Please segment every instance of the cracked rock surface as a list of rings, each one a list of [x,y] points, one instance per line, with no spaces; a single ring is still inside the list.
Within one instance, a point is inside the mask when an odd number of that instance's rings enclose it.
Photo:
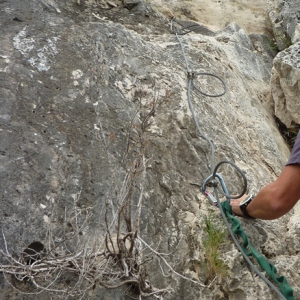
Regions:
[[[221,258],[228,264],[229,272],[225,278],[211,282],[204,271],[205,255],[203,248],[205,218],[211,213],[221,225],[219,210],[211,206],[200,190],[201,183],[211,172],[210,147],[196,129],[187,100],[186,66],[178,40],[169,30],[169,20],[151,7],[148,2],[126,1],[110,1],[117,5],[97,1],[13,0],[0,2],[0,23],[6,30],[0,32],[0,101],[1,105],[0,120],[0,177],[1,193],[0,227],[4,235],[0,239],[2,251],[6,245],[14,257],[34,242],[42,243],[46,248],[50,238],[61,252],[67,251],[61,243],[62,232],[72,231],[73,223],[67,224],[64,217],[74,212],[80,222],[86,212],[90,213],[87,225],[79,234],[87,241],[106,233],[105,212],[108,203],[131,196],[131,206],[135,217],[140,198],[143,202],[140,214],[139,234],[155,251],[166,254],[164,258],[175,272],[171,271],[154,252],[147,264],[148,281],[158,289],[168,289],[161,299],[274,299],[274,293],[249,269],[229,238],[222,247]],[[225,28],[204,34],[200,31],[181,36],[188,64],[197,72],[209,72],[220,76],[227,85],[227,94],[217,98],[204,96],[194,90],[191,96],[201,128],[215,145],[215,162],[229,160],[237,164],[246,174],[251,192],[255,194],[265,185],[276,178],[287,161],[290,151],[279,132],[273,117],[270,85],[272,52],[257,49],[248,35],[237,23],[231,23]],[[300,299],[299,281],[298,228],[299,208],[296,208],[276,222],[240,220],[253,245],[276,265],[280,274],[285,275],[295,291],[295,299]],[[9,278],[11,285],[2,274],[0,278],[1,299],[58,299],[56,295],[46,291],[37,295],[30,295],[36,288],[29,282],[15,283],[14,278]],[[111,290],[97,285],[90,289],[85,299],[130,299],[137,296],[131,285]],[[217,79],[199,76],[194,83],[206,93],[218,93],[222,87]],[[123,192],[129,170],[138,168],[145,162],[145,173],[132,180],[131,194]],[[223,170],[229,190],[233,194],[241,190],[241,183],[230,170]],[[68,287],[73,279],[66,273],[56,284],[61,287]],[[207,288],[200,287],[187,279],[211,285]],[[25,295],[11,287],[17,286]],[[3,252],[0,261],[5,262]]]

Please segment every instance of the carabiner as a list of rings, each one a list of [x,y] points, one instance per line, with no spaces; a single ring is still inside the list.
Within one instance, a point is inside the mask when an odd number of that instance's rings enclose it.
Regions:
[[[219,207],[219,205],[218,201],[210,192],[206,190],[206,186],[211,182],[216,190],[218,183],[216,179],[220,182],[222,188],[225,196],[226,196],[226,202],[227,200],[230,204],[230,197],[224,180],[221,174],[217,173],[215,175],[211,175],[206,179],[204,181],[202,185],[202,192],[209,200],[212,205]]]

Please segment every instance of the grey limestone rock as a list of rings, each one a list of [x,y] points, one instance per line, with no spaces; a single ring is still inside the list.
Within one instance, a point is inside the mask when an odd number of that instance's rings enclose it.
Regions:
[[[275,114],[288,128],[292,128],[294,124],[299,124],[300,122],[299,84],[300,76],[300,58],[299,54],[300,48],[300,43],[295,43],[297,44],[291,46],[287,49],[281,52],[275,57],[274,62],[274,66],[272,70],[271,82],[272,96],[274,101],[275,107]]]
[[[141,3],[141,1],[139,0],[123,0],[124,7],[128,8],[129,10],[136,6],[137,5]]]
[[[300,41],[300,21],[299,17],[300,11],[300,0],[281,0],[277,2],[277,6],[276,10],[272,10],[269,14],[270,20],[272,24],[275,38],[278,47],[280,51],[285,49],[291,45],[296,43]]]
[[[67,257],[66,270],[76,269],[76,265],[94,264],[87,276],[98,270],[97,276],[107,279],[106,283],[114,282],[117,272],[121,272],[128,283],[117,289],[107,289],[97,281],[87,290],[86,299],[131,299],[140,295],[135,270],[144,265],[143,292],[162,290],[158,295],[163,299],[260,299],[271,300],[275,297],[262,280],[251,272],[229,238],[224,244],[220,255],[230,269],[227,276],[214,281],[206,274],[203,242],[206,237],[204,226],[206,216],[213,215],[218,225],[222,224],[219,209],[211,206],[199,187],[204,179],[211,174],[211,149],[196,129],[187,101],[187,71],[181,48],[166,19],[146,6],[147,11],[114,7],[106,10],[96,3],[86,6],[78,5],[76,0],[56,1],[0,1],[0,22],[7,27],[0,34],[0,101],[1,105],[0,120],[0,178],[1,194],[0,227],[3,234],[0,238],[0,264],[6,264],[8,255],[19,260],[37,244],[43,251],[26,260],[32,261],[50,251],[51,263]],[[230,160],[237,164],[246,174],[253,194],[278,176],[288,157],[289,150],[278,130],[267,100],[270,96],[270,68],[257,53],[249,36],[234,23],[213,36],[194,32],[180,37],[186,56],[186,61],[194,72],[209,72],[220,76],[226,84],[228,93],[218,98],[203,96],[194,90],[191,96],[202,131],[212,140],[215,147],[215,161]],[[296,251],[285,243],[292,239],[298,222],[288,217],[298,216],[297,209],[278,221],[270,222],[241,220],[252,243],[276,264],[280,273],[286,275],[299,297],[298,270],[300,262]],[[0,275],[0,293],[3,300],[36,299],[58,299],[56,289],[64,289],[66,298],[77,299],[71,292],[77,286],[83,289],[87,287],[75,276],[65,271],[49,289],[36,296],[37,286],[27,278],[22,281]],[[194,79],[194,84],[206,93],[217,94],[223,88],[215,77],[199,76]],[[229,190],[233,194],[241,190],[241,183],[231,170],[223,170]],[[99,254],[114,266],[107,275],[103,262],[96,259]],[[93,259],[85,261],[85,253],[94,253]],[[134,248],[134,256],[123,258]],[[25,22],[15,22],[16,15]],[[114,246],[119,250],[112,255]]]

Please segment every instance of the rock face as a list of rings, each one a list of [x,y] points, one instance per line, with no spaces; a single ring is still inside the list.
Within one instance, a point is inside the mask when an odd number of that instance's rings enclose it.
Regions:
[[[204,224],[207,217],[212,215],[221,227],[220,210],[212,207],[200,191],[201,182],[211,173],[210,146],[197,132],[187,101],[187,81],[185,61],[178,41],[169,28],[169,20],[157,13],[144,1],[125,9],[120,2],[104,10],[103,1],[42,1],[32,0],[27,2],[15,0],[0,2],[1,11],[0,22],[7,30],[1,32],[0,68],[1,84],[1,199],[0,224],[3,234],[1,238],[1,270],[7,271],[6,264],[22,263],[21,251],[27,255],[28,269],[34,267],[39,256],[50,271],[37,281],[1,275],[1,299],[55,299],[59,289],[67,297],[76,299],[75,291],[87,289],[86,297],[93,299],[123,299],[154,292],[163,299],[274,299],[273,295],[265,284],[246,267],[242,258],[229,239],[224,244],[220,255],[229,267],[225,277],[210,278],[205,267],[207,255],[204,250],[204,241],[207,237]],[[270,109],[270,68],[245,31],[233,23],[223,30],[205,35],[195,31],[180,37],[190,69],[196,72],[208,72],[218,75],[226,82],[227,94],[218,98],[203,96],[194,90],[191,95],[202,131],[212,140],[215,147],[215,161],[228,160],[235,162],[246,174],[250,189],[254,193],[278,176],[288,158],[289,150],[278,131]],[[270,259],[287,278],[299,300],[298,272],[300,261],[296,250],[297,208],[288,215],[273,222],[241,220],[253,244]],[[215,77],[198,76],[193,82],[203,91],[212,94],[219,93],[222,87]],[[222,170],[231,193],[238,193],[242,184],[230,170]],[[47,279],[53,271],[47,264],[57,264],[63,256],[65,272],[57,273],[57,280],[49,287]],[[82,270],[87,270],[83,276],[94,279],[83,284]],[[39,284],[45,288],[43,293],[33,295],[40,289]],[[122,287],[110,290],[104,286]],[[37,253],[28,258],[32,250]],[[144,278],[135,279],[136,274]],[[125,279],[129,283],[121,286]]]
[[[271,81],[272,95],[275,105],[275,114],[288,128],[292,128],[296,124],[300,124],[300,106],[298,97],[299,95],[299,85],[300,75],[299,66],[300,68],[299,59],[299,55],[300,43],[296,43],[285,50],[279,53],[274,60],[274,68],[273,66]]]
[[[291,0],[285,1],[279,0],[276,4],[276,10],[272,10],[270,13],[270,19],[273,26],[274,34],[279,50],[283,50],[289,46],[290,44],[294,44],[300,41],[300,24],[299,20],[300,6],[300,0]]]
[[[178,18],[186,18],[192,20],[196,20],[204,24],[208,25],[216,30],[222,29],[234,21],[238,23],[240,27],[249,33],[257,33],[266,35],[270,30],[269,26],[268,13],[274,6],[274,1],[266,0],[255,0],[251,1],[251,5],[245,0],[197,0],[193,1],[185,0],[169,0],[165,1],[161,0],[150,0],[149,2],[160,11],[165,13],[171,17],[172,15]]]
[[[278,1],[277,6],[277,10],[270,12],[270,19],[273,25],[275,39],[279,50],[283,50],[276,57],[274,61],[274,66],[272,70],[271,83],[272,95],[275,107],[275,113],[282,123],[289,128],[294,128],[296,124],[300,123],[298,96],[299,92],[298,81],[299,83],[299,52],[300,30],[299,20],[300,1]]]

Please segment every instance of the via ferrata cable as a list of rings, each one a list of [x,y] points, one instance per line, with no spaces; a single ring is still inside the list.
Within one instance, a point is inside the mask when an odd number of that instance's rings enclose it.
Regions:
[[[207,141],[211,149],[211,160],[210,158],[211,175],[202,183],[202,193],[210,198],[220,209],[222,217],[229,232],[236,246],[243,256],[246,261],[259,277],[261,277],[272,290],[283,300],[294,300],[293,291],[287,282],[284,276],[277,277],[276,275],[277,271],[274,265],[268,262],[266,258],[257,251],[249,242],[247,236],[243,230],[239,220],[232,215],[232,211],[229,200],[239,198],[244,195],[247,189],[247,180],[244,174],[237,165],[229,161],[222,161],[215,166],[215,160],[214,156],[215,150],[212,142],[207,135],[204,134],[200,127],[191,99],[191,90],[193,88],[201,94],[210,97],[220,97],[226,93],[226,86],[223,80],[218,76],[214,74],[205,72],[192,72],[189,67],[188,61],[185,52],[184,47],[179,36],[187,34],[200,25],[196,24],[188,26],[183,26],[178,21],[177,23],[182,27],[177,31],[173,29],[173,23],[176,19],[171,19],[171,32],[174,33],[180,45],[183,56],[186,66],[188,80],[187,95],[189,107],[193,117],[194,122],[201,137]],[[239,173],[243,180],[244,186],[242,193],[237,196],[230,195],[228,191],[224,180],[221,175],[217,173],[218,168],[223,164],[230,164]],[[210,76],[219,80],[223,87],[223,91],[218,94],[209,94],[204,92],[195,85],[193,81],[197,76]],[[280,290],[257,269],[248,256],[252,256],[257,260],[259,264],[273,280],[278,285]],[[213,184],[215,197],[205,190],[208,183]],[[226,197],[226,201],[220,202],[218,194],[219,192]],[[242,247],[236,237],[236,235],[243,239]],[[227,219],[227,218],[231,221],[232,229]],[[218,185],[218,181],[222,188],[221,190]]]

